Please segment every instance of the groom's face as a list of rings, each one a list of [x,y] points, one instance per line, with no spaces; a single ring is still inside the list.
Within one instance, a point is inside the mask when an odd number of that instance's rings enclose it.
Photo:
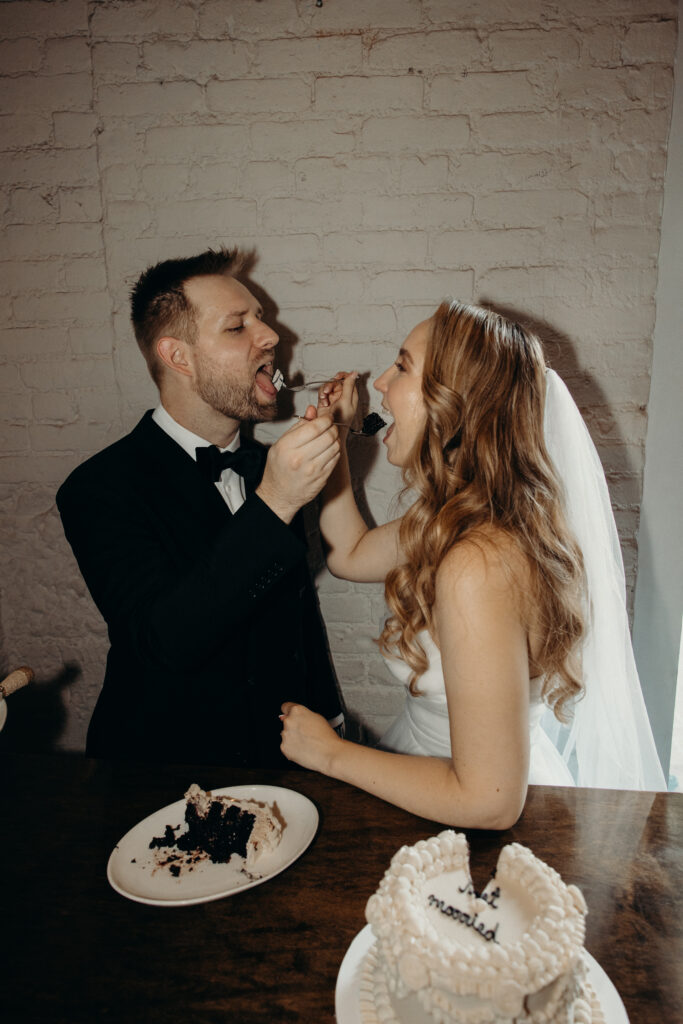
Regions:
[[[210,407],[230,418],[242,421],[260,421],[275,417],[277,393],[271,381],[274,366],[274,350],[279,336],[262,320],[263,312],[259,303],[246,287],[233,278],[222,274],[191,279],[185,286],[185,294],[195,310],[196,338],[187,350],[191,368],[195,393]]]

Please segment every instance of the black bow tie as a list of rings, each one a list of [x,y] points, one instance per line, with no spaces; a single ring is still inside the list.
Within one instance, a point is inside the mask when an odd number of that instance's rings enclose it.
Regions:
[[[254,487],[260,480],[262,469],[262,457],[258,449],[242,446],[234,452],[230,451],[221,452],[215,445],[196,447],[196,461],[201,472],[212,482],[218,481],[224,469],[229,468],[244,478],[246,484]]]

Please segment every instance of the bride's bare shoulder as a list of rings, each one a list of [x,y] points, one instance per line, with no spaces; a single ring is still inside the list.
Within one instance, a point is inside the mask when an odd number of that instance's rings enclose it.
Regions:
[[[456,544],[449,550],[437,569],[436,578],[437,591],[456,591],[460,597],[466,600],[475,598],[481,590],[489,594],[494,593],[501,597],[516,598],[529,592],[531,577],[528,560],[515,539],[507,532],[495,526],[486,526],[478,529]]]

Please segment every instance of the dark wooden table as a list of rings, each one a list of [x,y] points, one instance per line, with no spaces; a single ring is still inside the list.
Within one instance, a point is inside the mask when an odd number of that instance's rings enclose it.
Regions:
[[[345,785],[306,772],[249,772],[226,769],[97,762],[77,756],[0,755],[0,1019],[4,1024],[126,1022],[202,1024],[266,1022],[333,1022],[336,975],[350,942],[365,923],[364,906],[398,847],[440,832],[440,826],[401,811]],[[676,1024],[683,1020],[683,796],[532,787],[522,820],[506,833],[469,832],[475,885],[483,886],[504,844],[519,840],[582,889],[589,907],[586,946],[616,984],[633,1024]],[[320,827],[312,846],[288,870],[266,883],[229,898],[182,908],[159,908],[132,902],[111,890],[106,878],[107,858],[119,838],[142,818],[179,798],[193,780],[207,788],[255,782],[295,788],[313,800],[320,813]]]

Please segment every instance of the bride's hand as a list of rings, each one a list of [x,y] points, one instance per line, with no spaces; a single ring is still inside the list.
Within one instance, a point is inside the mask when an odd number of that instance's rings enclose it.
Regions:
[[[340,370],[333,379],[321,386],[318,393],[318,412],[332,413],[336,422],[350,424],[355,416],[358,404],[358,393],[356,385],[358,375],[355,371],[350,373]]]
[[[334,751],[343,741],[329,724],[325,718],[300,704],[285,702],[281,709],[282,730],[281,749],[286,758],[306,768],[327,774]]]

